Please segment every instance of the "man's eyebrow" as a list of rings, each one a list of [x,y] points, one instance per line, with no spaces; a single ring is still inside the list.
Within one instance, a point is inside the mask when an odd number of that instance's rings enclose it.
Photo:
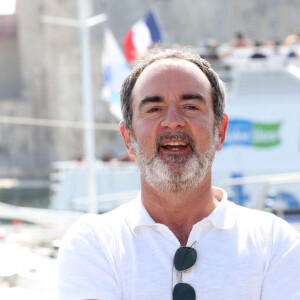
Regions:
[[[148,96],[144,97],[140,102],[139,105],[139,109],[144,105],[148,103],[158,102],[162,102],[163,100],[163,98],[159,96]]]
[[[154,103],[163,102],[163,97],[155,95],[156,96],[147,96],[142,99],[139,104],[139,109],[143,106],[148,103]],[[206,103],[206,100],[201,94],[197,93],[189,93],[185,94],[182,94],[180,97],[181,100],[191,100],[193,99],[198,100],[204,103]]]
[[[180,96],[181,100],[191,100],[195,99],[196,100],[200,100],[202,102],[206,103],[206,101],[205,97],[198,93],[187,93],[189,94],[184,94]]]

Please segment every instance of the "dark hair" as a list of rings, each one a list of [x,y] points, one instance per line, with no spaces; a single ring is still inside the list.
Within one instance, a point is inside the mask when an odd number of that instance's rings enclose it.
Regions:
[[[204,59],[200,57],[198,53],[190,48],[184,47],[185,48],[167,49],[156,47],[151,49],[139,59],[136,62],[131,71],[123,83],[120,93],[121,108],[124,121],[124,126],[129,129],[132,129],[132,91],[137,80],[140,75],[146,67],[157,61],[167,59],[180,59],[192,62],[205,74],[211,85],[211,89],[215,118],[215,124],[219,125],[224,116],[225,102],[225,87],[218,75],[211,67],[209,63]]]

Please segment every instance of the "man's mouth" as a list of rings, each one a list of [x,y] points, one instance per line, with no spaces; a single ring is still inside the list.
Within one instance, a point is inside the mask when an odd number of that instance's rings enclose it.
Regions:
[[[157,154],[159,153],[165,155],[184,155],[189,154],[189,153],[194,151],[194,144],[192,140],[186,133],[181,132],[178,132],[174,133],[165,133],[163,134],[159,137],[158,138],[156,142],[156,146]]]
[[[184,150],[188,147],[189,143],[185,141],[165,141],[161,143],[161,147],[165,150],[172,151],[176,151],[176,152]]]

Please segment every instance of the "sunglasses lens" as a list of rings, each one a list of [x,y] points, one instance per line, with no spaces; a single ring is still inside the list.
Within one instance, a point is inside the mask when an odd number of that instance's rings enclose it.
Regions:
[[[195,300],[196,298],[195,289],[194,291],[193,287],[187,284],[183,283],[179,283],[177,284],[176,284],[173,290],[173,300]]]
[[[180,247],[176,252],[174,258],[174,264],[177,271],[184,271],[189,269],[195,264],[197,257],[197,253],[195,249],[190,247]]]

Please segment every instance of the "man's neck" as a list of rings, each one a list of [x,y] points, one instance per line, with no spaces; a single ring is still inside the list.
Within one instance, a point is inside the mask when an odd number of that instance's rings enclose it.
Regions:
[[[186,192],[179,193],[160,191],[155,189],[146,182],[142,180],[141,187],[141,196],[143,204],[154,221],[166,225],[173,232],[180,242],[181,245],[186,245],[190,233],[194,224],[200,221],[209,215],[217,206],[219,201],[214,194],[211,185],[211,180],[210,179],[205,179],[196,187]]]

